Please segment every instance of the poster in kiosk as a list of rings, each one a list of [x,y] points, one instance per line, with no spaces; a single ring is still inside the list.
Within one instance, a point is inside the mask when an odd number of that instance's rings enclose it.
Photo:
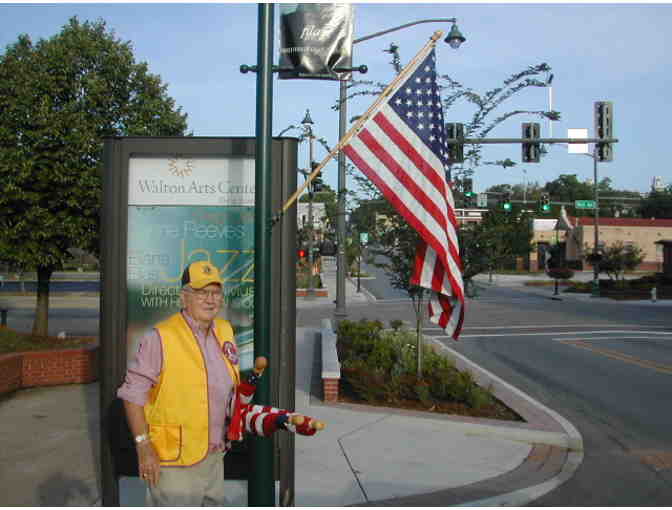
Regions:
[[[255,138],[143,137],[105,139],[101,248],[100,374],[102,505],[107,506],[141,506],[144,501],[144,484],[137,476],[137,458],[116,392],[124,379],[128,362],[137,352],[140,339],[159,322],[179,311],[182,272],[189,262],[209,260],[220,272],[223,283],[223,303],[220,316],[232,322],[240,354],[241,370],[252,368],[254,351],[255,233]],[[271,290],[271,342],[267,375],[270,379],[271,405],[291,409],[295,408],[295,280],[296,210],[292,207],[271,230],[271,271],[274,283]],[[294,138],[275,138],[272,143],[271,210],[276,212],[296,189],[298,141]],[[237,443],[225,458],[226,489],[235,507],[247,505],[246,479],[250,468],[249,453],[245,443]],[[274,473],[281,493],[294,493],[294,438],[290,433],[274,438]]]
[[[127,253],[128,327],[127,357],[136,352],[140,338],[157,323],[180,310],[181,273],[188,263],[201,260],[209,261],[219,269],[223,284],[224,300],[221,315],[232,323],[241,357],[241,370],[251,369],[253,350],[254,260],[254,158],[225,159],[221,158],[187,157],[158,158],[132,157],[129,162],[128,234]]]

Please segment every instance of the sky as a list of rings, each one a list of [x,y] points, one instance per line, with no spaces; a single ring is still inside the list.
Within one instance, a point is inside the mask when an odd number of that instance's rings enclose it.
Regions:
[[[669,53],[672,48],[672,4],[576,3],[354,3],[354,34],[357,38],[420,19],[455,17],[467,41],[456,51],[444,43],[437,44],[437,69],[480,94],[500,86],[508,76],[539,63],[548,63],[554,76],[551,88],[529,88],[511,98],[494,112],[496,116],[513,110],[546,110],[552,95],[553,109],[561,112],[561,120],[552,123],[552,137],[567,138],[567,128],[588,128],[592,137],[594,101],[613,101],[616,144],[614,161],[598,165],[598,180],[609,176],[615,189],[649,192],[654,176],[662,176],[665,186],[672,182],[667,161],[671,144],[666,133],[672,108],[667,89],[672,83]],[[253,3],[60,3],[56,4],[2,3],[0,7],[0,52],[25,32],[35,41],[56,35],[73,15],[81,21],[103,19],[120,40],[131,41],[137,61],[147,61],[150,71],[168,83],[168,93],[188,115],[188,126],[195,136],[255,136],[256,74],[239,72],[240,64],[255,65],[257,57],[258,6]],[[567,154],[566,147],[554,145],[540,163],[521,163],[521,145],[489,145],[482,151],[485,162],[510,158],[518,164],[512,168],[490,165],[478,167],[474,175],[475,192],[497,184],[547,183],[563,174],[576,174],[581,181],[593,178],[593,158]],[[273,79],[273,135],[299,123],[309,109],[315,134],[337,145],[338,113],[331,108],[338,98],[339,82],[322,80],[283,80]],[[450,31],[449,22],[418,25],[357,44],[353,49],[353,65],[367,64],[369,72],[360,78],[387,83],[394,77],[390,54],[383,52],[393,43],[399,46],[403,65],[410,60],[436,30]],[[549,136],[549,121],[523,114],[507,120],[490,133],[491,138],[520,138],[522,122],[540,122],[542,138]],[[475,110],[464,102],[446,113],[447,121],[466,122]],[[364,112],[373,98],[352,99],[348,106],[348,117]],[[335,189],[338,178],[335,161],[324,168],[324,180]],[[274,64],[279,62],[279,5],[275,7]],[[308,144],[300,144],[299,165],[308,168]],[[320,145],[315,148],[317,161],[327,155]],[[298,136],[298,130],[285,134]]]

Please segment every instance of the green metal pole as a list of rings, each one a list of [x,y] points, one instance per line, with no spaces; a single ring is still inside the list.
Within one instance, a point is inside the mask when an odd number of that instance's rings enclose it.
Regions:
[[[258,4],[258,50],[255,181],[255,275],[254,314],[254,356],[270,357],[270,335],[271,219],[271,159],[272,129],[272,77],[274,4]],[[251,443],[251,471],[248,478],[248,506],[275,506],[275,492],[273,472],[273,444],[270,438],[252,438]],[[270,403],[272,374],[268,368],[257,386],[256,402]]]
[[[595,144],[593,152],[594,174],[594,199],[595,203],[594,216],[594,246],[593,251],[594,255],[598,255],[599,241],[599,198],[598,187],[597,144]],[[599,276],[599,270],[598,263],[594,260],[593,267],[592,297],[600,297]]]

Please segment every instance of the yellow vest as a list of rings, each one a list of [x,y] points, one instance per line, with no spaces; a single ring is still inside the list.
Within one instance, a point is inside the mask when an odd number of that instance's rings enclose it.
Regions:
[[[162,368],[158,384],[151,390],[148,403],[144,406],[144,414],[149,427],[150,438],[158,454],[162,466],[191,466],[203,460],[207,456],[209,441],[208,398],[207,377],[204,355],[194,334],[181,313],[177,313],[156,326],[161,338],[163,355]],[[221,349],[226,341],[236,344],[230,321],[215,319],[213,324],[216,337]],[[239,367],[222,354],[234,385],[234,391],[240,382]]]

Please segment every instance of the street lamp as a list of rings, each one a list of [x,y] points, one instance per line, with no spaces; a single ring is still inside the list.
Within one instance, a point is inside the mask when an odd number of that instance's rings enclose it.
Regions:
[[[309,196],[308,215],[308,222],[309,226],[308,235],[308,280],[307,296],[313,296],[314,292],[313,285],[313,238],[314,230],[313,207],[313,192],[309,186],[308,192]],[[308,108],[304,117],[301,123],[304,130],[304,136],[308,137],[309,145],[309,155],[307,175],[312,172],[314,156],[313,151],[314,134],[311,127],[314,123],[311,119]]]
[[[337,273],[336,306],[334,316],[337,321],[346,317],[345,300],[345,242],[346,232],[345,219],[346,169],[345,154],[339,150],[338,159],[338,173],[337,194],[338,198],[337,209]],[[438,18],[420,20],[401,25],[352,40],[356,44],[419,24],[440,22],[445,23],[452,23],[451,30],[444,41],[456,50],[466,39],[457,28],[457,18]],[[339,141],[345,136],[347,123],[347,74],[339,82]]]

